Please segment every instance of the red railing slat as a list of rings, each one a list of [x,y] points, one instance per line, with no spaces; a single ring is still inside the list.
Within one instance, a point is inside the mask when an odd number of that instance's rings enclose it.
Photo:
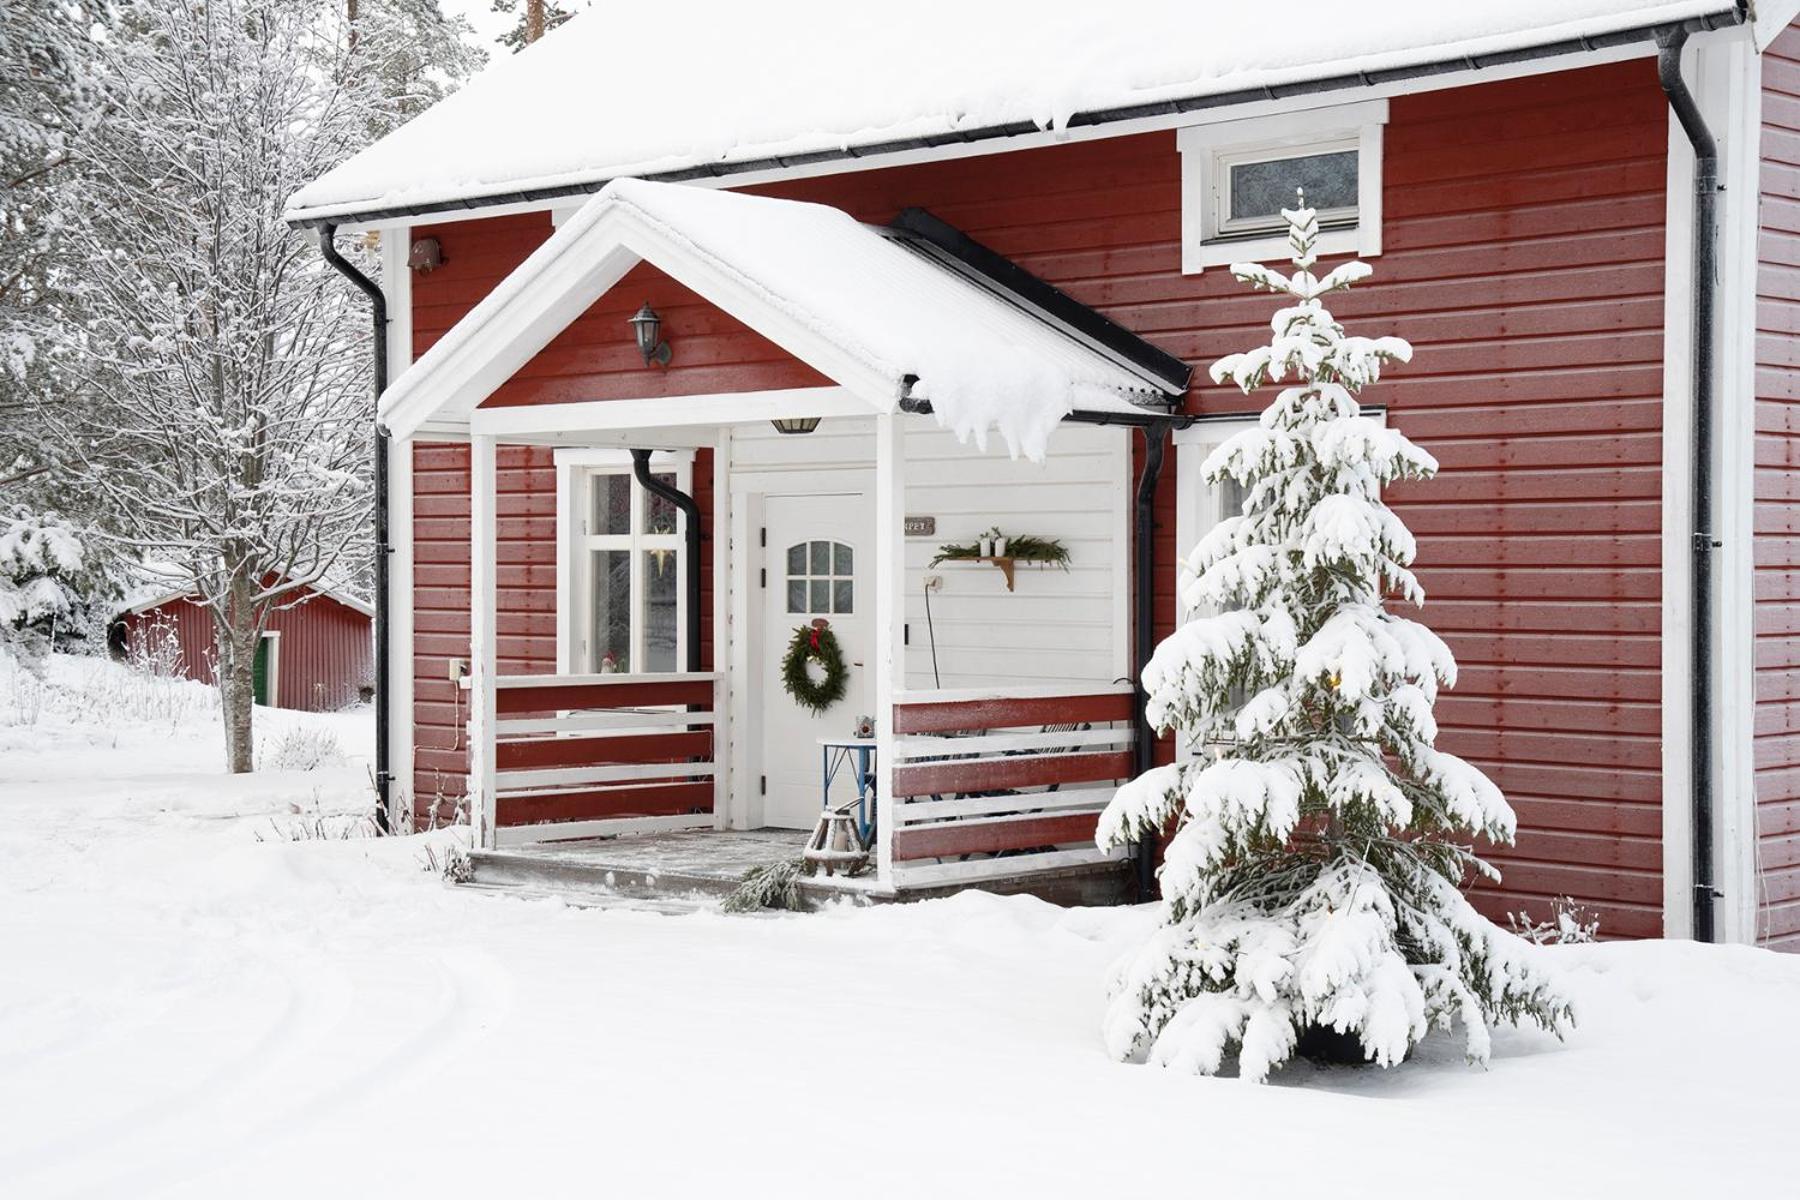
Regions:
[[[895,732],[901,734],[945,733],[1038,725],[1101,723],[1130,720],[1133,715],[1133,696],[1126,692],[1048,697],[982,699],[958,701],[922,701],[897,705],[894,716]]]

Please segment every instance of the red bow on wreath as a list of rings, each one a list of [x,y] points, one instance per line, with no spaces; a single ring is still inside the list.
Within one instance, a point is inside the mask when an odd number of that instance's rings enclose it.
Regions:
[[[813,655],[818,655],[822,648],[822,633],[827,628],[829,623],[823,619],[814,619],[809,630],[809,647]]]

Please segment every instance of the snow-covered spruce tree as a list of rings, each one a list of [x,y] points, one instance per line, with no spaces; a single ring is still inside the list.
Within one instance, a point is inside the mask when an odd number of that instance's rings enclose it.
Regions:
[[[1256,426],[1221,445],[1202,468],[1209,480],[1237,479],[1247,490],[1242,515],[1221,521],[1192,552],[1183,581],[1183,601],[1196,615],[1160,645],[1144,674],[1152,725],[1180,731],[1196,752],[1189,761],[1153,769],[1119,790],[1099,824],[1102,847],[1173,832],[1160,875],[1165,919],[1154,936],[1117,966],[1104,1034],[1113,1054],[1200,1073],[1219,1073],[1235,1050],[1239,1075],[1258,1082],[1293,1055],[1303,1035],[1353,1037],[1369,1059],[1385,1066],[1401,1061],[1432,1027],[1462,1022],[1470,1060],[1486,1060],[1491,1022],[1532,1022],[1561,1035],[1574,1017],[1526,945],[1475,913],[1460,889],[1466,875],[1498,876],[1467,844],[1476,836],[1510,843],[1516,819],[1497,788],[1474,766],[1434,748],[1436,690],[1455,681],[1451,652],[1429,629],[1383,607],[1390,595],[1420,604],[1412,535],[1380,498],[1384,483],[1433,475],[1436,461],[1397,432],[1361,415],[1354,395],[1412,352],[1401,339],[1347,337],[1320,301],[1371,273],[1355,261],[1315,278],[1316,213],[1304,207],[1287,213],[1294,269],[1289,276],[1253,264],[1232,267],[1238,279],[1284,298],[1268,345],[1217,361],[1211,375],[1250,392],[1266,382],[1285,384]]]

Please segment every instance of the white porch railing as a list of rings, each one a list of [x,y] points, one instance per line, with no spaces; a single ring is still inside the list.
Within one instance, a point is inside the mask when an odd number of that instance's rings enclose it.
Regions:
[[[1129,684],[902,693],[894,702],[891,797],[882,797],[882,836],[891,838],[892,884],[902,889],[1101,863],[1113,857],[1092,844],[1098,816],[1120,783],[1134,774],[1133,692]]]
[[[618,834],[712,827],[715,822],[715,675],[711,673],[501,676],[496,678],[493,729],[493,845],[502,846]]]

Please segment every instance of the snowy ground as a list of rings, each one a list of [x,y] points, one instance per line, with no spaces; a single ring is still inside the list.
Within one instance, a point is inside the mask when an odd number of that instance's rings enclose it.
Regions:
[[[1722,1196],[1789,1181],[1800,1077],[1800,961],[1751,950],[1648,944],[1557,949],[1585,1019],[1569,1045],[1530,1034],[1501,1035],[1488,1070],[1468,1069],[1447,1040],[1395,1071],[1291,1070],[1270,1087],[1176,1076],[1106,1060],[1097,1036],[1102,968],[1146,926],[1145,911],[1073,911],[977,895],[903,908],[758,919],[600,911],[448,890],[422,868],[422,839],[283,840],[295,831],[356,831],[370,718],[258,712],[265,740],[292,728],[330,731],[354,756],[338,766],[221,777],[215,712],[194,685],[148,684],[116,669],[58,661],[42,685],[0,663],[0,1196],[530,1196],[851,1194],[856,1196],[1271,1195],[1305,1187],[1336,1197],[1367,1195]]]

